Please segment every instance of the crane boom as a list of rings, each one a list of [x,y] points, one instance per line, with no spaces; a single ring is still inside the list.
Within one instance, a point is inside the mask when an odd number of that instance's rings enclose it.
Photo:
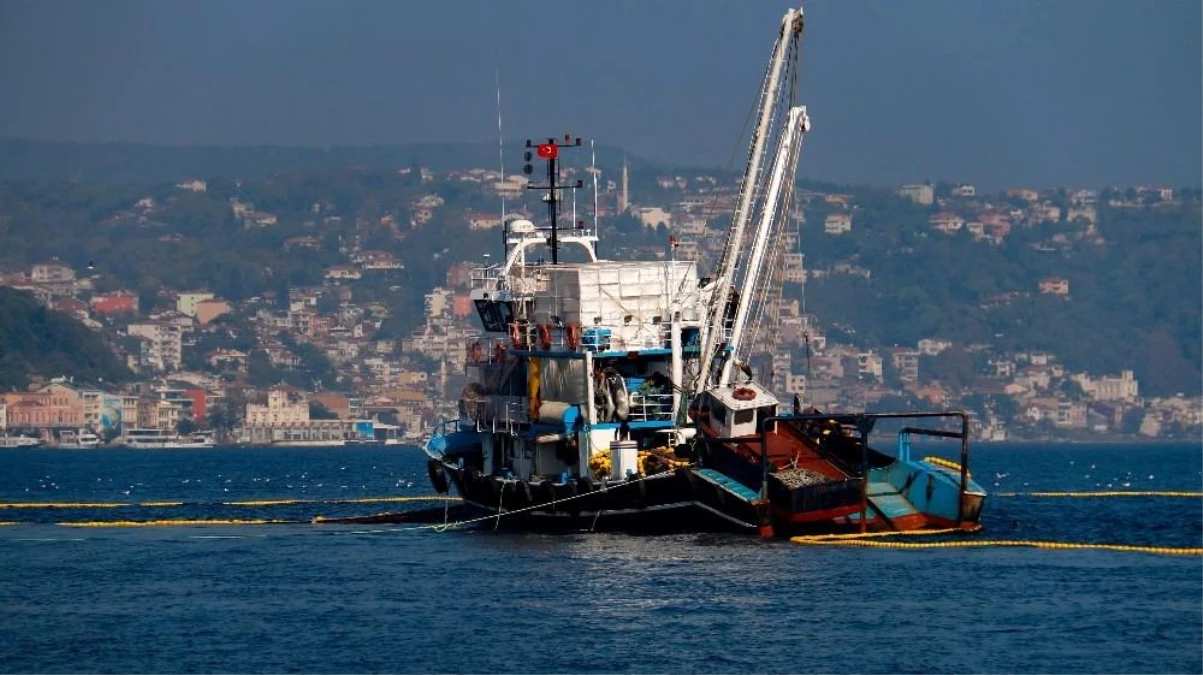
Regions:
[[[781,74],[791,42],[802,34],[803,26],[803,10],[790,8],[783,15],[780,32],[771,57],[768,75],[759,99],[757,127],[753,135],[748,163],[742,180],[740,196],[730,229],[724,254],[718,265],[718,273],[708,312],[708,320],[702,327],[700,369],[691,389],[699,392],[710,384],[714,360],[718,353],[723,337],[727,305],[730,299],[743,246],[744,233],[753,213],[765,145],[770,135],[770,125],[775,116],[781,89]]]
[[[744,275],[737,312],[729,344],[733,354],[741,347],[749,312],[753,304],[753,295],[763,270],[764,255],[774,229],[779,206],[783,206],[788,210],[788,204],[780,204],[783,186],[792,186],[796,175],[797,163],[804,134],[809,131],[810,125],[805,106],[798,106],[790,109],[786,126],[781,135],[770,177],[770,183],[753,240],[753,249]],[[729,358],[724,362],[719,381],[719,386],[729,386],[734,358]]]

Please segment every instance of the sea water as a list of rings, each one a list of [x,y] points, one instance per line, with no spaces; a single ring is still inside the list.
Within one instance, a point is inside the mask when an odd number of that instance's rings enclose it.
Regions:
[[[430,494],[423,453],[412,447],[334,449],[90,450],[16,450],[0,454],[0,502],[186,502],[186,506],[1,509],[0,549],[0,672],[910,672],[1169,673],[1203,671],[1203,561],[1199,558],[1105,551],[1014,548],[879,549],[812,547],[731,534],[636,536],[604,534],[532,535],[479,529],[442,532],[401,527],[295,524],[76,529],[57,522],[216,518],[308,521],[315,516],[359,515],[427,504],[335,503],[343,499]],[[1203,522],[1200,498],[1049,498],[1002,495],[1038,491],[1203,490],[1200,445],[982,445],[974,448],[971,471],[988,492],[980,538],[1200,547]],[[301,501],[272,507],[225,504],[257,498]],[[956,449],[941,445],[933,451],[956,459]]]

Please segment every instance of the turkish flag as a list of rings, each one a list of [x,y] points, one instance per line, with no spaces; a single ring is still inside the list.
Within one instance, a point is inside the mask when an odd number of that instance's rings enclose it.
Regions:
[[[555,159],[558,155],[558,147],[554,144],[540,144],[537,149],[537,155],[541,158],[546,160]]]

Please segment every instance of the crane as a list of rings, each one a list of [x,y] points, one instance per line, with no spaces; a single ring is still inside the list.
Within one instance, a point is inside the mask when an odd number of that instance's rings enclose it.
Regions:
[[[748,161],[741,183],[741,190],[723,254],[717,267],[715,284],[701,330],[701,347],[699,370],[689,388],[696,394],[713,385],[716,358],[735,343],[724,344],[729,303],[734,300],[736,315],[731,336],[741,338],[751,302],[750,293],[755,288],[766,245],[775,218],[776,206],[783,184],[793,185],[800,138],[794,138],[809,129],[809,121],[804,106],[789,111],[783,129],[775,129],[784,86],[782,73],[791,57],[790,70],[796,73],[797,45],[804,29],[803,10],[790,8],[784,14],[758,101],[757,125],[752,137]],[[754,259],[744,268],[743,295],[733,297],[740,259],[744,257],[746,231],[763,196],[762,217],[753,243]],[[775,134],[779,139],[768,195],[761,195],[761,172],[765,146]],[[718,380],[721,385],[729,382],[731,359],[725,359]]]
[[[797,106],[790,109],[786,126],[781,136],[770,178],[769,188],[762,207],[761,214],[753,241],[752,253],[746,266],[730,339],[728,345],[733,356],[724,361],[719,380],[720,386],[730,386],[734,356],[743,346],[749,313],[752,307],[764,300],[754,297],[764,271],[764,256],[769,243],[774,237],[774,232],[778,225],[778,213],[788,213],[803,136],[810,130],[810,123],[805,106]]]

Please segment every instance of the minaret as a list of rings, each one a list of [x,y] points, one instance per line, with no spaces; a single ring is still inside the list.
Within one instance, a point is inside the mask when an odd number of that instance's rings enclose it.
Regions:
[[[623,159],[621,194],[618,209],[620,214],[626,213],[629,207],[629,183],[627,162],[625,153]]]

